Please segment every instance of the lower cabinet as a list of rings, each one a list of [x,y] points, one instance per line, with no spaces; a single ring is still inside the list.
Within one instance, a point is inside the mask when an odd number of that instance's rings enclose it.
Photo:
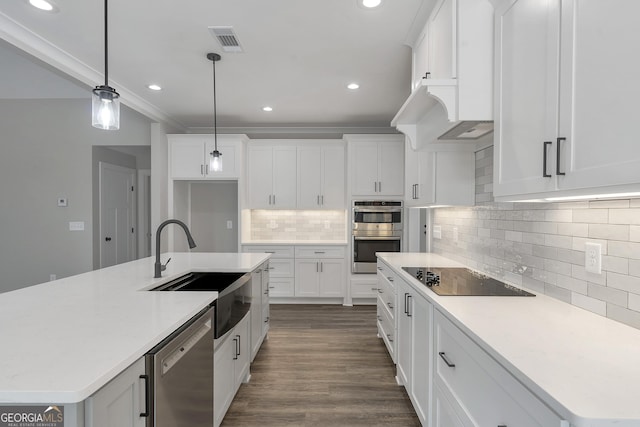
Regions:
[[[145,427],[147,418],[139,416],[146,411],[144,399],[144,382],[140,375],[145,375],[145,362],[144,357],[137,361],[104,386],[85,401],[85,427]]]
[[[268,331],[269,317],[269,262],[262,265],[257,269],[252,272],[251,285],[252,290],[251,305],[251,362],[254,359],[263,342]]]
[[[421,295],[402,279],[397,279],[397,298],[398,306],[396,312],[398,317],[397,344],[397,374],[398,380],[405,388],[421,422],[426,426],[429,412],[431,377],[430,357],[431,351],[431,323],[433,309],[432,305]]]
[[[500,365],[440,312],[436,310],[434,317],[434,344],[433,348],[435,388],[439,401],[436,405],[432,421],[434,426],[449,426],[444,420],[458,418],[462,423],[450,425],[477,426],[562,427],[569,425],[513,377],[505,368]]]
[[[244,317],[236,326],[223,337],[216,340],[214,358],[214,425],[219,426],[242,382],[247,382],[249,378],[250,354],[251,356],[249,326],[250,314]]]

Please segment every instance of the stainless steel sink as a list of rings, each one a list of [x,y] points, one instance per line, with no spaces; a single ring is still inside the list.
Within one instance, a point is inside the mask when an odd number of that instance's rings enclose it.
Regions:
[[[190,273],[152,289],[150,291],[216,291],[221,292],[240,279],[247,273],[229,273],[205,272],[203,273]]]

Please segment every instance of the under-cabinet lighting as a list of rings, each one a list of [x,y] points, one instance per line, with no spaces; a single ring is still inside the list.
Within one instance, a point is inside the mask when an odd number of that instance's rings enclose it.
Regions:
[[[640,197],[640,192],[627,192],[625,193],[597,194],[593,195],[572,196],[554,197],[545,198],[544,201],[552,202],[563,201],[581,200],[598,199],[610,199],[615,198],[615,199],[635,197]]]

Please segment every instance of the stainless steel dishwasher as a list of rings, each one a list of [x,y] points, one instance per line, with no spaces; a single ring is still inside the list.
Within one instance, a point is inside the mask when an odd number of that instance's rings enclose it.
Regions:
[[[214,356],[213,341],[214,337],[212,323],[215,307],[210,307],[201,312],[155,347],[145,356],[146,368],[146,411],[140,416],[147,416],[147,427],[211,427],[213,423],[213,367]]]

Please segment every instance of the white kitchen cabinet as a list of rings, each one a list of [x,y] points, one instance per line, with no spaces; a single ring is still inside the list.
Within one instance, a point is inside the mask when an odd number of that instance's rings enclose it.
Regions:
[[[187,134],[168,135],[169,147],[169,158],[170,178],[175,179],[220,179],[239,178],[241,173],[240,161],[242,154],[242,143],[248,139],[243,135],[218,135],[218,149],[222,154],[221,158],[223,167],[221,171],[214,171],[209,168],[210,154],[214,149],[213,135]]]
[[[404,137],[399,135],[345,135],[344,137],[348,144],[351,169],[351,195],[356,196],[402,196],[404,188]]]
[[[145,427],[147,418],[140,415],[147,411],[144,398],[145,389],[144,378],[140,377],[145,374],[145,359],[141,358],[109,382],[85,401],[85,426],[90,427]]]
[[[406,169],[405,207],[422,207],[434,205],[450,205],[471,206],[475,205],[475,154],[471,151],[415,151],[407,145],[405,161]]]
[[[267,146],[260,144],[250,144],[248,148],[247,173],[248,187],[248,207],[252,209],[296,209],[296,157],[296,146]]]
[[[467,418],[463,411],[456,412],[453,405],[445,395],[441,388],[436,385],[433,391],[434,395],[433,400],[433,427],[475,427],[472,421]],[[459,407],[455,404],[456,409]]]
[[[382,261],[378,261],[377,266],[377,318],[378,334],[383,340],[393,361],[397,363],[397,322],[398,316],[396,290],[397,275],[386,265]]]
[[[434,316],[434,344],[432,354],[434,361],[434,372],[435,382],[440,394],[450,396],[452,405],[458,412],[467,414],[473,426],[500,426],[539,427],[564,426],[569,425],[534,395],[441,313],[436,310]],[[434,425],[439,425],[434,418]]]
[[[429,302],[402,279],[397,279],[397,297],[398,307],[396,312],[398,317],[397,326],[397,375],[399,380],[404,386],[407,392],[419,418],[423,424],[427,423],[429,413],[431,372],[431,330],[432,306]]]
[[[246,245],[242,247],[244,252],[268,253],[272,255],[269,261],[268,271],[269,275],[268,282],[269,296],[274,298],[283,297],[294,297],[295,257],[295,247],[291,245]]]
[[[498,114],[495,129],[494,195],[501,200],[612,193],[638,190],[640,163],[640,150],[635,140],[635,101],[640,95],[640,61],[630,54],[640,43],[640,33],[633,30],[640,8],[640,3],[633,0],[606,2],[594,0],[555,0],[541,3],[535,0],[506,0],[498,6],[495,13],[496,35],[496,110]]]
[[[295,297],[344,297],[345,289],[345,248],[341,246],[296,246],[295,275]]]
[[[268,262],[262,265],[257,269],[252,272],[251,283],[251,360],[253,361],[265,338],[268,328],[269,299],[268,294],[269,270]]]
[[[297,158],[298,186],[297,205],[298,209],[343,209],[345,205],[345,149],[343,144],[335,145],[302,145],[297,147]]]
[[[250,333],[249,322],[250,314],[248,314],[230,331],[214,343],[215,350],[214,355],[214,423],[216,427],[220,425],[241,383],[248,382],[251,351],[250,346]]]

